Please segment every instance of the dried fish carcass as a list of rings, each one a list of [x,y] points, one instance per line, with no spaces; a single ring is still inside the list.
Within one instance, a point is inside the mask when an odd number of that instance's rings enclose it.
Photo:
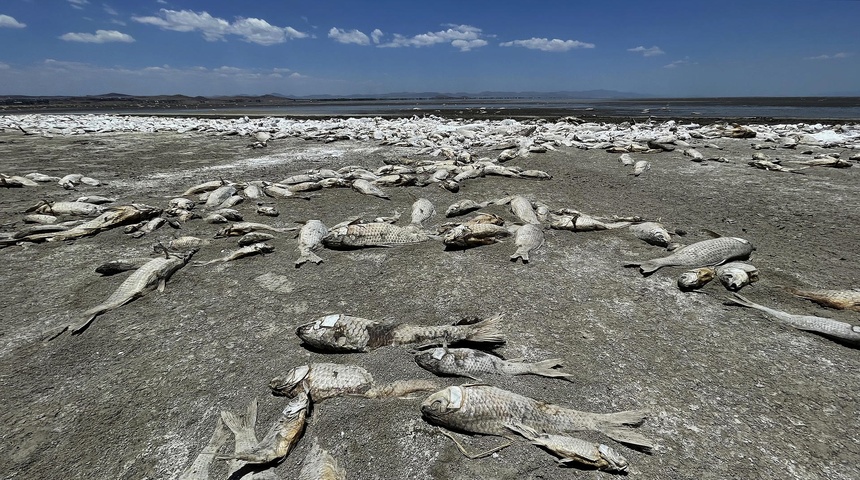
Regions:
[[[299,258],[295,261],[296,268],[309,261],[318,264],[324,260],[316,254],[315,250],[319,249],[322,244],[323,239],[329,231],[321,221],[312,219],[307,221],[300,229],[298,239],[298,244]]]
[[[432,238],[426,233],[382,222],[360,223],[353,222],[346,225],[332,227],[321,241],[327,248],[342,248],[383,247],[423,242]]]
[[[716,275],[720,280],[724,287],[731,291],[737,291],[745,286],[759,280],[759,271],[755,266],[741,262],[731,262],[716,266],[715,271]]]
[[[462,376],[478,380],[476,375],[484,373],[499,375],[524,375],[529,374],[557,378],[569,378],[573,375],[554,368],[562,365],[559,359],[550,359],[534,363],[529,363],[518,360],[506,360],[482,351],[468,348],[449,348],[445,346],[417,353],[415,357],[416,363],[423,368],[435,374],[440,375]]]
[[[641,273],[647,275],[665,266],[686,266],[690,267],[711,266],[716,266],[731,260],[748,258],[754,249],[751,243],[747,240],[735,237],[720,237],[694,243],[677,249],[669,256],[646,261],[634,262],[628,262],[624,266],[639,266]]]

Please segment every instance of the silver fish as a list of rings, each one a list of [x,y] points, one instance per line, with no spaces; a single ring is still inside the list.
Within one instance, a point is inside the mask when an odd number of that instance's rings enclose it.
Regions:
[[[104,212],[105,208],[99,205],[82,202],[43,202],[34,209],[36,213],[56,215],[59,216],[65,215],[82,216],[97,216]]]
[[[518,229],[515,238],[515,244],[517,248],[516,252],[509,259],[514,262],[518,259],[522,259],[522,263],[528,263],[530,253],[540,248],[544,242],[544,234],[541,226],[533,224],[526,224]]]
[[[243,217],[239,211],[231,208],[220,208],[212,212],[212,214],[219,215],[224,218],[230,221],[239,222],[243,221]]]
[[[324,260],[314,252],[322,246],[322,240],[328,233],[327,227],[319,220],[309,220],[300,228],[298,239],[298,244],[299,258],[295,261],[296,268],[309,261],[317,264],[321,263]]]
[[[46,233],[48,241],[58,241],[75,239],[95,235],[101,232],[120,226],[148,220],[162,213],[161,209],[141,204],[133,204],[131,205],[126,205],[110,207],[94,219],[88,221],[78,225],[68,230],[52,235]]]
[[[256,210],[257,214],[265,216],[276,217],[280,214],[276,207],[268,206],[258,206]]]
[[[519,423],[507,426],[508,428],[524,437],[534,444],[545,448],[560,457],[558,460],[559,464],[564,465],[571,463],[581,464],[612,473],[622,473],[627,471],[628,463],[626,459],[612,448],[604,444],[599,444],[572,437],[543,433],[539,433],[526,425]]]
[[[711,267],[701,267],[699,268],[682,273],[677,280],[677,284],[680,290],[685,291],[689,291],[701,288],[715,278],[715,270]]]
[[[467,384],[458,386],[452,386],[430,395],[421,405],[421,411],[424,418],[430,422],[446,428],[472,433],[510,437],[511,431],[508,426],[515,425],[524,425],[536,430],[556,434],[588,430],[600,432],[616,441],[646,449],[654,447],[652,441],[631,428],[641,425],[648,416],[645,411],[627,411],[605,414],[580,411],[540,401],[492,386]]]
[[[210,467],[218,451],[226,442],[229,436],[229,430],[226,428],[222,419],[218,418],[216,424],[215,429],[209,441],[202,451],[198,455],[189,467],[179,476],[179,480],[208,480]]]
[[[553,229],[567,230],[576,232],[595,231],[623,228],[630,226],[632,222],[626,221],[605,221],[583,213],[576,212],[576,213],[558,216],[554,216],[550,226]]]
[[[620,163],[625,166],[632,166],[635,162],[631,156],[627,153],[624,153],[620,155],[619,160]]]
[[[329,363],[314,363],[293,368],[285,376],[272,379],[269,385],[273,394],[293,397],[298,391],[304,391],[310,396],[313,402],[318,402],[333,397],[349,395],[375,398],[402,397],[412,393],[430,391],[440,388],[435,382],[421,379],[414,379],[398,381],[385,385],[375,386],[372,375],[364,368],[354,365],[348,365]]]
[[[353,181],[351,186],[354,190],[358,192],[366,195],[370,195],[385,199],[391,198],[383,191],[375,185],[369,181],[361,178],[360,178]]]
[[[220,262],[227,262],[254,255],[270,253],[274,251],[274,247],[266,243],[254,243],[247,246],[237,249],[222,257],[203,262],[194,262],[193,266],[205,266]]]
[[[650,162],[643,160],[638,160],[633,166],[633,170],[632,174],[637,177],[644,173],[645,171],[649,170],[651,166]]]
[[[526,224],[540,224],[540,222],[536,215],[532,206],[531,202],[524,197],[518,195],[511,198],[510,205],[511,210],[520,220]]]
[[[34,223],[44,225],[54,224],[58,221],[57,217],[53,215],[39,214],[31,214],[23,217],[23,221],[26,223]]]
[[[116,202],[116,199],[102,196],[84,196],[76,199],[75,202],[80,202],[96,204],[101,204],[112,203]]]
[[[747,240],[735,237],[719,237],[698,242],[679,248],[666,257],[646,261],[625,263],[625,266],[639,266],[642,274],[649,274],[663,267],[670,266],[686,266],[690,267],[709,266],[716,266],[731,260],[748,258],[754,249],[751,243]]]
[[[237,189],[232,185],[224,185],[210,192],[206,200],[205,205],[208,208],[217,208],[228,199],[237,193]]]
[[[478,380],[476,374],[487,373],[499,375],[523,375],[530,374],[548,377],[563,378],[571,377],[574,375],[554,369],[562,365],[559,359],[550,359],[534,363],[528,363],[517,360],[505,360],[482,351],[466,348],[456,348],[438,347],[433,349],[421,352],[415,355],[415,360],[418,365],[427,370],[438,375],[462,376]]]
[[[224,186],[230,182],[225,182],[222,180],[218,180],[216,181],[210,181],[199,184],[191,187],[184,191],[181,196],[188,196],[213,191],[220,187]]]
[[[838,309],[846,309],[860,312],[860,291],[852,290],[820,289],[804,289],[793,287],[786,287],[786,290],[793,295],[810,300],[823,306]]]
[[[465,341],[479,343],[504,343],[504,336],[499,330],[501,315],[475,323],[434,326],[421,326],[402,323],[388,324],[342,314],[332,314],[297,327],[296,334],[306,343],[315,348],[328,351],[354,352],[366,352],[386,345],[402,345],[420,343],[452,342]]]
[[[738,262],[730,262],[716,267],[715,270],[716,275],[724,286],[726,288],[731,291],[737,291],[745,286],[759,280],[759,270],[754,266],[746,263]]]
[[[217,208],[221,209],[230,208],[243,202],[244,202],[244,197],[240,196],[241,195],[234,194],[219,204]]]
[[[652,245],[667,247],[672,241],[671,235],[661,224],[654,222],[644,222],[631,225],[629,228],[632,233],[638,238]]]
[[[326,451],[320,448],[318,444],[314,443],[310,451],[305,458],[298,476],[298,480],[346,480],[346,473],[344,469],[340,467],[335,459]]]
[[[169,207],[174,208],[185,210],[192,210],[195,206],[195,202],[189,199],[182,197],[178,197],[171,199],[168,203]]]
[[[512,228],[492,223],[465,223],[454,227],[445,232],[443,239],[443,244],[447,247],[462,248],[466,248],[497,243],[501,239],[511,235]]]
[[[286,457],[298,441],[304,430],[309,402],[308,395],[302,392],[295,396],[283,410],[280,416],[261,440],[249,450],[237,452],[231,455],[217,455],[216,460],[240,460],[253,464],[261,464],[278,461]]]
[[[281,233],[297,230],[297,227],[276,227],[266,224],[251,222],[239,222],[231,225],[220,230],[216,233],[215,238],[220,238],[228,236],[239,236],[256,231],[269,231]]]
[[[186,250],[194,248],[198,248],[209,244],[211,240],[190,236],[182,236],[172,239],[167,246],[168,249],[173,251],[182,250]]]
[[[436,214],[435,206],[427,199],[421,198],[413,202],[411,216],[411,224],[421,227],[424,222]]]
[[[42,183],[55,182],[59,182],[60,178],[59,177],[51,176],[43,174],[37,172],[33,172],[25,175],[24,176],[36,182]]]
[[[519,176],[525,178],[537,179],[542,180],[548,180],[552,178],[552,175],[544,171],[532,169],[519,172]]]
[[[186,265],[197,250],[193,249],[183,254],[168,254],[163,257],[155,258],[140,267],[125,280],[114,293],[109,296],[104,302],[84,312],[83,321],[77,324],[69,325],[51,338],[55,337],[68,329],[73,334],[81,333],[98,316],[128,303],[155,289],[163,293],[167,281],[174,273]]]
[[[855,346],[860,346],[860,326],[828,318],[808,315],[797,315],[766,307],[753,302],[737,293],[733,293],[733,298],[729,297],[728,300],[731,304],[735,304],[759,310],[797,329],[817,333],[835,340]]]
[[[449,206],[445,212],[446,217],[450,217],[462,215],[485,207],[489,204],[486,202],[478,203],[468,199],[464,199]]]
[[[322,240],[323,244],[329,248],[351,248],[401,245],[422,242],[431,238],[428,234],[383,222],[372,222],[370,223],[351,223],[346,225],[333,227]]]
[[[274,235],[268,233],[260,232],[250,232],[243,235],[237,240],[238,245],[242,247],[248,246],[257,243],[265,242],[274,239]]]

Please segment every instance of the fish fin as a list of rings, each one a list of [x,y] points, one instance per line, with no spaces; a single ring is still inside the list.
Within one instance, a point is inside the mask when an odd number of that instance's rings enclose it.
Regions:
[[[162,279],[159,279],[157,290],[160,292],[164,292],[166,285],[166,279]]]
[[[726,297],[730,304],[735,304],[740,305],[745,307],[754,308],[755,304],[745,297],[738,293],[734,292],[731,294],[736,298]]]
[[[641,448],[646,451],[650,451],[653,447],[653,441],[641,434],[631,429],[631,427],[638,427],[644,422],[649,413],[643,410],[631,410],[602,415],[602,425],[598,426],[598,431],[619,442]]]
[[[527,251],[523,252],[519,250],[512,255],[511,254],[510,260],[514,262],[518,259],[522,259],[522,262],[525,264],[529,262],[529,255]]]
[[[641,273],[644,275],[648,275],[654,272],[662,267],[662,265],[656,264],[651,261],[645,261],[647,262],[642,262],[638,265]],[[630,266],[635,266],[634,264]]]
[[[228,411],[221,411],[220,415],[225,425],[235,434],[255,429],[258,403],[255,397],[248,405],[244,414],[240,416]]]
[[[201,478],[208,478],[208,475],[211,459],[207,460],[205,456],[214,454],[225,444],[230,432],[225,427],[222,419],[218,418],[216,424],[215,429],[208,443],[195,459],[180,476],[178,480],[193,480]]]
[[[503,315],[500,314],[472,325],[473,331],[464,340],[473,342],[486,343],[504,343],[505,341],[504,334],[498,329]]]
[[[531,441],[539,436],[538,432],[532,428],[524,424],[519,422],[513,423],[507,423],[503,426],[514,432]]]
[[[316,264],[323,262],[323,259],[313,252],[309,252],[301,255],[296,261],[295,264],[296,268],[300,267],[300,266],[309,261],[310,261]]]
[[[542,376],[554,378],[568,378],[573,376],[573,374],[568,373],[557,370],[553,367],[562,367],[561,359],[549,359],[543,361],[537,362],[531,365],[529,369],[529,373]]]
[[[501,445],[493,448],[487,451],[473,454],[470,454],[460,442],[450,433],[440,428],[440,432],[452,440],[463,455],[471,459],[480,459],[491,455],[511,445],[514,441],[510,438],[507,438],[507,443]]]

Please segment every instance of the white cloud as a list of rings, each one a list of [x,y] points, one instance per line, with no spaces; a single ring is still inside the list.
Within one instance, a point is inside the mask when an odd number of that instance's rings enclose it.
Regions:
[[[83,9],[85,5],[89,4],[89,0],[68,0],[69,3],[73,8],[78,9]]]
[[[16,19],[10,16],[0,14],[0,28],[6,27],[7,28],[22,28],[26,27],[26,24],[18,22]]]
[[[665,54],[665,52],[658,47],[654,46],[647,48],[643,46],[639,46],[637,47],[628,49],[629,52],[640,53],[645,57],[649,57],[654,56]]]
[[[517,46],[551,52],[562,52],[577,48],[595,48],[594,44],[582,42],[574,40],[566,40],[554,39],[550,40],[546,38],[533,38],[525,40],[517,40],[500,43],[500,46],[508,47],[511,46]]]
[[[383,33],[379,28],[375,29],[371,32],[371,38],[374,44],[379,44],[383,35]]]
[[[462,51],[468,51],[473,48],[484,46],[488,43],[481,38],[483,34],[481,29],[467,25],[443,25],[451,28],[445,30],[436,32],[429,32],[411,37],[407,37],[399,34],[394,34],[394,39],[390,42],[378,45],[381,47],[420,47],[429,46],[442,43],[449,43]]]
[[[106,13],[113,16],[117,16],[119,14],[118,11],[113,8],[109,5],[107,4],[103,4],[103,8]]]
[[[328,37],[331,38],[340,43],[348,44],[369,45],[370,43],[370,39],[367,35],[360,31],[355,29],[348,31],[333,27],[328,31]]]
[[[159,16],[131,17],[134,21],[145,24],[153,25],[166,30],[184,32],[199,31],[207,41],[223,40],[226,35],[230,34],[239,36],[245,41],[267,46],[285,42],[288,39],[308,37],[306,34],[291,27],[280,27],[274,26],[262,19],[250,18],[239,18],[231,23],[221,18],[214,17],[205,11],[199,13],[188,10],[177,11],[165,9],[160,9]]]
[[[0,70],[3,70],[11,68],[9,65],[4,63],[0,62]]]
[[[104,43],[117,42],[130,43],[135,41],[133,37],[115,30],[97,30],[95,34],[83,33],[67,33],[59,37],[61,40],[88,43]]]
[[[677,60],[670,63],[666,65],[664,65],[664,68],[668,68],[671,69],[679,67],[679,66],[694,65],[696,64],[696,62],[692,62],[687,59],[683,59],[685,60]]]
[[[834,54],[830,55],[826,54],[821,55],[812,57],[806,57],[806,60],[826,60],[841,59],[850,57],[852,53],[846,52],[841,52]]]

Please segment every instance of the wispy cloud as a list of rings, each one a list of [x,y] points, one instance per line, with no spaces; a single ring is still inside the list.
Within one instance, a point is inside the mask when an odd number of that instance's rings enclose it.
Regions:
[[[806,57],[805,60],[827,60],[842,59],[850,57],[852,54],[849,52],[840,52],[833,54],[825,54],[817,56],[811,57]]]
[[[106,13],[113,16],[117,16],[119,14],[118,11],[109,5],[105,3],[104,5],[103,3],[103,8]]]
[[[85,33],[67,33],[59,37],[61,39],[65,41],[81,42],[86,43],[108,43],[115,42],[130,43],[135,41],[133,37],[115,30],[97,30],[95,34]]]
[[[638,47],[628,49],[629,52],[640,53],[645,57],[657,56],[665,54],[665,52],[657,46],[653,46],[649,48],[642,46],[636,46]]]
[[[574,49],[583,48],[587,49],[594,48],[595,44],[572,40],[566,40],[554,39],[550,40],[546,38],[531,38],[529,39],[512,41],[500,43],[500,46],[506,47],[517,46],[533,49],[551,52],[562,52]]]
[[[369,45],[371,41],[369,37],[361,31],[354,29],[349,31],[333,27],[328,31],[328,37],[340,43],[348,44]]]
[[[89,0],[68,0],[69,3],[73,8],[78,9],[83,9],[85,5],[89,4]]]
[[[467,51],[487,45],[487,41],[483,39],[482,29],[468,25],[449,25],[442,25],[449,27],[445,30],[434,32],[429,32],[409,37],[399,34],[394,34],[394,38],[390,42],[378,44],[379,47],[397,48],[398,47],[425,47],[444,43],[448,43],[462,51]],[[381,38],[382,32],[375,29],[374,34],[378,33],[374,38]]]
[[[159,16],[131,17],[134,21],[145,24],[153,25],[165,30],[184,32],[199,31],[207,41],[215,41],[222,40],[228,35],[237,35],[245,41],[267,46],[286,42],[288,39],[303,38],[309,36],[291,27],[278,27],[270,24],[264,20],[253,18],[238,18],[232,23],[224,19],[212,16],[205,11],[199,13],[189,10],[178,11],[165,9],[160,9]]]
[[[375,29],[371,32],[371,38],[374,44],[379,44],[384,34],[379,28]]]
[[[10,16],[0,14],[0,28],[22,28],[26,27],[26,24],[19,22],[14,18]]]
[[[663,66],[666,68],[671,69],[689,65],[694,65],[698,64],[696,62],[692,62],[688,59],[685,59],[681,60],[677,60]]]

